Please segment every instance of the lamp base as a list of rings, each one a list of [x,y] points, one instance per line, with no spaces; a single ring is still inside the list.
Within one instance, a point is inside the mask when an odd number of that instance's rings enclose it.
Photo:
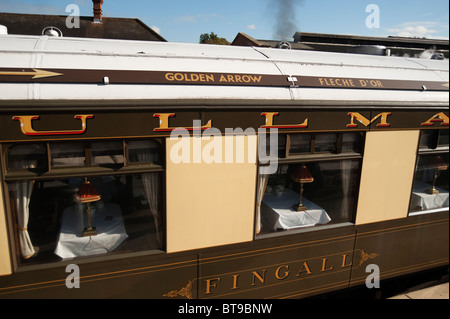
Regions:
[[[439,194],[439,191],[437,189],[433,188],[431,189],[430,189],[429,193],[435,195]]]
[[[296,212],[302,211],[306,211],[307,209],[307,207],[301,204],[297,204],[299,205],[295,205],[292,207],[294,211],[298,211]]]
[[[96,229],[95,227],[91,227],[89,228],[85,228],[82,235],[83,237],[92,236],[96,236],[97,234]]]

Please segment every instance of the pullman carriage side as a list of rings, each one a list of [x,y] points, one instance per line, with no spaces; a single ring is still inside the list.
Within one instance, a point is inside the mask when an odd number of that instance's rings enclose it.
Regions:
[[[441,61],[331,53],[145,42],[18,36],[2,36],[0,54],[0,298],[302,298],[365,284],[367,264],[378,265],[382,280],[448,264],[448,63]]]

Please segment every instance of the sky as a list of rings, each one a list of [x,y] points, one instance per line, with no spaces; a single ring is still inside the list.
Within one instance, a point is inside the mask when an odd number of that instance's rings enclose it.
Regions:
[[[108,17],[137,18],[159,33],[162,37],[171,42],[198,43],[201,34],[213,32],[231,42],[239,32],[245,33],[256,39],[269,40],[291,40],[295,31],[370,36],[392,36],[415,37],[435,39],[449,39],[449,0],[279,0],[172,0],[168,1],[146,0],[103,0],[103,16]],[[65,12],[68,4],[75,4],[79,7],[81,16],[92,16],[92,0],[0,0],[0,12],[69,15],[70,11]]]

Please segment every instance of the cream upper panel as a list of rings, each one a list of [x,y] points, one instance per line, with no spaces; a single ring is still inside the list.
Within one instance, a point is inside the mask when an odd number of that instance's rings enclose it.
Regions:
[[[407,217],[416,160],[416,155],[420,131],[416,130],[414,131],[396,131],[368,132],[366,136],[366,140],[362,170],[359,198],[356,219],[356,224],[363,224]]]
[[[200,138],[186,137],[184,141],[167,139],[166,147],[167,163],[166,179],[167,195],[167,253],[243,242],[253,240],[255,208],[255,200],[257,171],[256,160],[256,136],[249,136],[241,137],[245,142],[244,149],[244,161],[237,160],[235,147],[233,156],[226,158],[230,155],[226,149],[231,145],[237,145],[237,137],[229,136],[224,137],[220,136],[207,141]],[[181,157],[186,155],[184,162]]]
[[[7,231],[5,215],[3,197],[3,189],[0,183],[0,276],[4,275],[8,275],[12,273],[11,264],[10,253],[8,243]]]

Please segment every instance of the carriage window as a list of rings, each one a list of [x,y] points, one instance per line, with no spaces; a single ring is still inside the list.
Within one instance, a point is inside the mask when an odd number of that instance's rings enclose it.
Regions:
[[[51,167],[78,166],[85,166],[85,154],[84,147],[83,143],[50,143],[51,163]]]
[[[309,154],[310,152],[311,139],[311,135],[291,135],[289,136],[290,142],[289,153],[290,155],[299,154]]]
[[[104,141],[100,142],[95,142],[91,143],[92,151],[92,165],[119,165],[124,163],[124,159],[123,142],[121,141]]]
[[[362,137],[360,133],[345,133],[343,134],[342,135],[342,152],[347,152],[362,153]]]
[[[292,134],[283,138],[289,138],[287,158],[279,158],[278,169],[274,174],[259,176],[257,203],[257,223],[256,227],[258,235],[288,230],[338,223],[353,222],[355,214],[361,167],[363,135],[359,133],[352,135],[346,133],[334,134],[325,133],[321,134]],[[346,155],[344,159],[340,156],[344,151]],[[303,156],[299,153],[300,148]]]
[[[78,143],[58,143],[49,143],[48,155],[54,168],[45,177],[25,178],[21,179],[14,175],[14,179],[7,182],[11,211],[17,224],[16,242],[22,263],[35,263],[65,260],[82,257],[97,256],[149,250],[162,250],[164,246],[163,225],[164,196],[163,189],[164,172],[162,166],[141,169],[139,173],[124,171],[108,174],[101,168],[97,173],[95,166],[88,170],[75,166],[84,164],[84,152]],[[117,157],[115,163],[124,160],[123,140],[118,143],[101,142],[97,145],[86,143],[87,148],[91,146],[93,155],[99,157],[100,163],[111,164],[110,157]],[[28,169],[30,156],[22,155],[24,150],[14,146],[9,149],[8,156],[9,167],[19,170]],[[134,150],[136,156],[148,153],[150,144],[143,143],[140,148]],[[58,171],[59,166],[72,166],[70,176],[64,177],[66,170]],[[151,153],[161,153],[161,144],[158,149],[152,148]],[[44,146],[37,154],[46,155]],[[27,151],[40,149],[35,147],[28,147]],[[80,176],[73,175],[79,171]],[[122,150],[117,149],[120,143]],[[83,172],[91,173],[86,176]]]
[[[448,168],[449,164],[448,141],[448,130],[431,130],[427,131],[422,131],[419,146],[419,151],[414,178],[413,189],[411,196],[410,209],[410,214],[418,214],[426,212],[434,212],[449,207],[449,181]]]
[[[129,163],[141,163],[146,162],[150,163],[161,164],[160,144],[156,141],[152,140],[138,140],[134,141],[128,141],[128,147]]]
[[[47,165],[46,148],[45,144],[21,144],[12,146],[10,149],[8,155],[8,170],[14,170],[18,169],[21,170],[41,170],[46,169]]]
[[[325,152],[332,153],[336,153],[337,141],[337,134],[318,134],[315,139],[314,147],[314,151],[317,153]]]

